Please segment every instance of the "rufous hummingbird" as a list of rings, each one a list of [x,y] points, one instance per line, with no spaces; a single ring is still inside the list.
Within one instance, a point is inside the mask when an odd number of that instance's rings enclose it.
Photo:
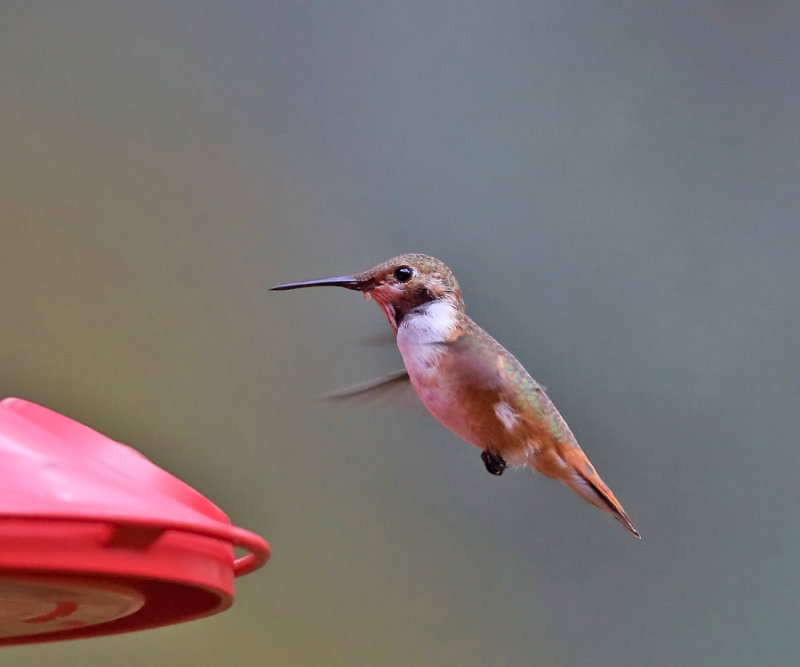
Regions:
[[[313,286],[338,286],[361,292],[378,303],[396,334],[396,339],[406,370],[371,384],[370,388],[408,378],[425,406],[436,419],[458,436],[480,448],[482,461],[492,475],[501,475],[508,466],[526,466],[566,485],[591,504],[616,518],[636,537],[641,537],[617,499],[595,470],[566,423],[544,391],[517,359],[468,316],[459,286],[451,270],[441,260],[422,254],[404,254],[358,274],[277,285],[271,290],[287,290]]]

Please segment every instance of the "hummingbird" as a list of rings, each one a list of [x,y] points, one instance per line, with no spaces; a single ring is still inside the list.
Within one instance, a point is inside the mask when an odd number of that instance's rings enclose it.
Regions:
[[[482,462],[489,473],[498,477],[509,467],[527,467],[566,485],[586,501],[617,519],[633,536],[641,537],[620,503],[586,456],[569,427],[543,389],[516,358],[468,316],[460,288],[452,271],[440,260],[424,254],[403,254],[360,273],[278,285],[270,289],[276,291],[321,286],[337,286],[361,292],[379,305],[396,335],[396,341],[406,369],[363,387],[371,389],[409,379],[425,407],[439,422],[458,436],[481,449]]]

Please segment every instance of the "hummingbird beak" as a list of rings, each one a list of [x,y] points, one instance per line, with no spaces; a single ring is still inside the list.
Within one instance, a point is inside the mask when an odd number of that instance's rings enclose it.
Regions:
[[[339,276],[292,283],[282,284],[271,287],[269,291],[279,291],[296,289],[317,286],[340,286],[352,290],[366,292],[372,289],[376,286],[376,281],[372,278],[361,279],[355,276]]]

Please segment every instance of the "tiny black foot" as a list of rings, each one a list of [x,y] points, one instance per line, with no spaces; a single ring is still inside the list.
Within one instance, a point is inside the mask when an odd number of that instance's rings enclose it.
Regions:
[[[504,471],[508,466],[504,459],[498,454],[486,450],[481,453],[481,458],[488,472],[493,475],[498,476],[502,475]]]

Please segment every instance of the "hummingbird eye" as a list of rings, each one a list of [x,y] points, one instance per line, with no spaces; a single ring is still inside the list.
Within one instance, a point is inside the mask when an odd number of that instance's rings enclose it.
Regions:
[[[396,268],[394,272],[394,277],[398,282],[403,283],[408,282],[413,276],[415,272],[413,268],[405,265],[403,265]]]

